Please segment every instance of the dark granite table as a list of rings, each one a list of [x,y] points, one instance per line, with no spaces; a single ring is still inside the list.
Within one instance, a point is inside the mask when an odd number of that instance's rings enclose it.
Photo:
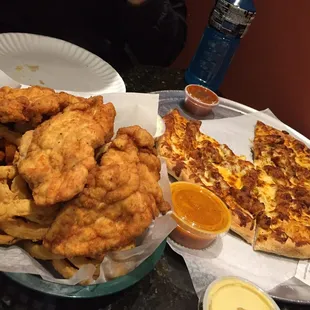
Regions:
[[[186,310],[197,309],[198,300],[193,287],[188,271],[182,258],[176,254],[167,245],[164,255],[158,263],[155,269],[140,282],[125,291],[106,297],[88,300],[78,300],[55,298],[38,293],[25,288],[15,283],[2,274],[0,274],[0,309],[29,310],[63,310],[67,309],[82,310],[141,310],[146,309],[163,310]],[[185,85],[183,78],[184,72],[180,70],[168,69],[163,69],[151,67],[139,67],[126,72],[120,72],[126,84],[127,91],[146,92],[168,89],[183,89]],[[279,303],[281,310],[303,310],[310,309],[310,306],[303,306]]]

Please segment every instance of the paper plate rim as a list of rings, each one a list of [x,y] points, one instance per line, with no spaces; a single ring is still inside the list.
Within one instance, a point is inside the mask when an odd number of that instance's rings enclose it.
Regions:
[[[119,93],[126,92],[126,86],[124,81],[121,76],[115,68],[106,61],[101,58],[97,55],[88,50],[73,43],[57,38],[44,35],[28,33],[18,32],[6,32],[0,34],[0,57],[3,55],[7,55],[10,50],[14,49],[14,43],[11,42],[14,40],[20,40],[18,41],[27,40],[31,40],[36,41],[43,40],[46,42],[50,42],[55,44],[59,44],[69,49],[72,48],[74,49],[82,55],[86,55],[85,60],[88,59],[88,63],[95,63],[97,67],[99,64],[111,73],[108,74],[114,73],[116,81],[118,90],[113,90],[108,92],[117,92]],[[105,87],[100,89],[93,90],[87,91],[80,91],[60,90],[72,93],[83,94],[87,95],[88,94],[98,95],[102,94],[106,92]],[[8,41],[7,42],[6,46],[4,41]],[[8,51],[3,52],[6,48]],[[23,84],[23,85],[30,86],[30,85]],[[99,75],[98,78],[102,78]],[[22,47],[25,48],[25,46]]]

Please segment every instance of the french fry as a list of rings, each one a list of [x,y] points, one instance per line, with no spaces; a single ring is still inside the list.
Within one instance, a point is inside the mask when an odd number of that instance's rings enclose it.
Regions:
[[[117,249],[115,249],[115,252],[129,250],[135,248],[136,246],[134,241],[132,241],[132,242],[125,246],[123,246]],[[101,255],[96,257],[97,260],[102,261],[103,261],[103,260],[105,256],[105,254],[103,254]]]
[[[79,270],[75,268],[65,259],[55,259],[57,260],[52,260],[52,264],[56,271],[60,274],[65,278],[68,279],[72,277],[77,271]]]
[[[110,280],[113,279],[123,276],[127,274],[131,271],[126,265],[127,264],[117,262],[113,262],[113,268],[105,269],[105,274],[106,278]]]
[[[113,279],[118,277],[123,276],[127,274],[131,271],[130,266],[130,265],[125,264],[122,262],[117,262],[117,258],[114,257],[113,268],[111,268],[105,269],[105,276],[109,279]],[[134,241],[127,245],[119,248],[117,251],[124,251],[132,249],[136,246]]]
[[[39,224],[45,226],[49,226],[52,224],[56,217],[57,213],[52,214],[52,213],[43,215],[39,213],[35,213],[30,215],[24,216],[24,217],[31,222]]]
[[[71,258],[68,258],[68,259],[72,264],[78,268],[80,268],[84,265],[89,264],[97,265],[101,263],[100,262],[99,260],[91,259],[83,257],[75,257]]]
[[[68,258],[68,259],[71,263],[72,264],[79,269],[80,268],[84,265],[91,264],[95,266],[96,268],[94,275],[95,276],[99,276],[100,274],[100,261],[92,259],[84,258],[86,257],[75,257],[73,258]]]
[[[52,264],[56,271],[64,277],[64,278],[68,279],[75,275],[75,273],[79,270],[75,268],[65,259],[58,259],[56,260],[52,260]],[[91,283],[88,281],[83,281],[78,284],[82,285],[88,285]]]
[[[29,199],[32,197],[27,184],[25,180],[19,175],[17,175],[12,181],[11,187],[11,191],[15,194],[17,198],[22,199]]]
[[[23,136],[19,133],[17,133],[8,129],[6,126],[0,124],[0,137],[4,138],[7,141],[17,146],[21,145],[20,144],[21,136]]]
[[[2,232],[0,232],[0,245],[10,245],[14,244],[19,241],[21,240],[19,239],[14,237],[6,234]]]
[[[49,226],[52,224],[56,217],[59,211],[60,206],[58,205],[52,205],[54,206],[50,206],[47,208],[37,207],[37,206],[32,209],[30,214],[24,216],[25,218],[31,222],[32,222],[45,226]]]
[[[132,242],[127,245],[120,248],[119,247],[119,251],[123,251],[132,249],[136,247],[134,240],[133,242]]]
[[[0,179],[13,179],[17,174],[17,170],[15,166],[0,166]]]
[[[12,193],[8,185],[5,180],[0,180],[0,199],[1,203],[0,204],[7,204],[15,198],[15,197],[14,193]],[[0,219],[2,215],[2,210],[0,206]]]
[[[37,259],[44,260],[49,260],[64,259],[64,257],[60,255],[57,255],[52,253],[42,245],[28,241],[24,241],[23,244],[24,249],[33,257]]]
[[[48,229],[49,228],[38,224],[25,222],[23,220],[19,219],[9,219],[4,221],[0,222],[0,229],[2,230],[9,235],[10,235],[17,238],[23,239],[27,239],[35,241],[42,240],[44,237]]]
[[[56,216],[56,212],[58,211],[58,206],[47,208],[38,207],[33,200],[25,199],[16,199],[18,200],[13,200],[6,202],[0,203],[0,221],[5,221],[3,220],[9,219],[16,216],[22,217],[35,215],[35,216],[44,218],[50,216]],[[0,188],[0,195],[1,193],[1,186]],[[11,192],[13,196],[14,194]],[[1,199],[1,194],[0,197]]]

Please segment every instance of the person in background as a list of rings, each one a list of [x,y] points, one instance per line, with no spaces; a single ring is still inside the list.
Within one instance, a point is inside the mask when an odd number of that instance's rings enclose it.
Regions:
[[[22,1],[18,0],[11,0],[2,2],[0,13],[0,32],[24,32],[49,36],[65,40],[82,47],[92,52],[108,62],[118,70],[123,70],[137,64],[167,66],[171,64],[181,51],[185,43],[187,30],[186,19],[186,9],[185,0],[112,0],[108,1],[90,0],[55,0],[51,1],[37,0]]]

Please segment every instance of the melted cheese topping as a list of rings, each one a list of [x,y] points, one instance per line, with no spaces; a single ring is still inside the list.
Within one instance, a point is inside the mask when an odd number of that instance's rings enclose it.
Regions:
[[[208,180],[205,178],[201,178],[202,183],[207,187],[209,187],[213,186],[214,182],[210,181],[206,181]]]
[[[196,139],[198,143],[201,143],[205,141],[210,141],[213,145],[218,146],[219,144],[216,140],[209,136],[205,135],[201,133],[200,133],[196,135]]]
[[[310,169],[310,162],[309,158],[308,158],[304,156],[297,156],[295,159],[296,163],[302,167],[309,169]]]
[[[232,186],[238,189],[241,189],[243,185],[241,179],[240,175],[232,173],[232,171],[227,168],[217,165],[215,165],[217,168],[219,172],[227,183],[231,186]]]
[[[259,178],[262,184],[262,185],[257,188],[258,189],[259,197],[260,202],[264,203],[265,207],[265,209],[267,213],[273,211],[275,207],[275,199],[276,195],[277,187],[272,178],[269,176],[263,171],[261,171],[260,176]]]

